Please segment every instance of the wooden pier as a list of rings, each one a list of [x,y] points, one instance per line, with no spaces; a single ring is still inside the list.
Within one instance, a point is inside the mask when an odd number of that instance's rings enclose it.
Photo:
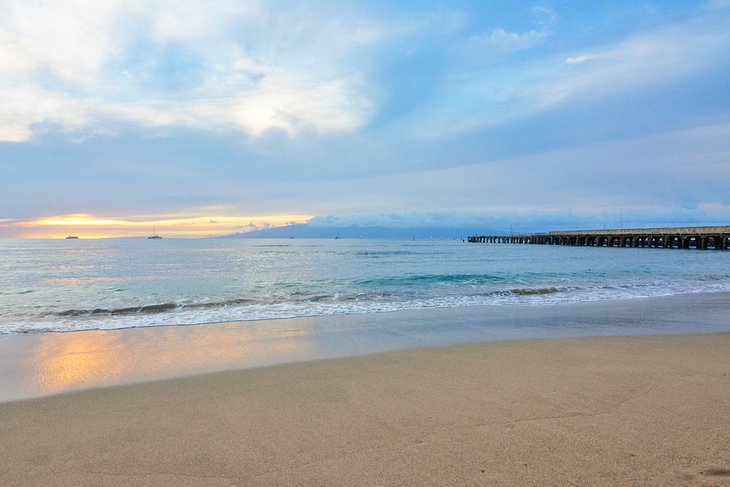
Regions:
[[[554,231],[546,233],[515,235],[469,236],[468,243],[501,243],[608,247],[695,249],[704,250],[710,249],[723,250],[730,250],[730,226],[715,226],[710,227],[647,228],[575,231]]]

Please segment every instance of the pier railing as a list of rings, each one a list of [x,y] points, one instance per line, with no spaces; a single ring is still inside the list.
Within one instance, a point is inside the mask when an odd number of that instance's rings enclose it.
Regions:
[[[694,249],[705,250],[709,249],[724,250],[730,249],[730,226],[698,227],[648,228],[629,229],[552,231],[547,233],[540,233],[517,235],[489,235],[483,236],[477,235],[468,237],[468,243],[501,243],[609,247],[658,248]]]

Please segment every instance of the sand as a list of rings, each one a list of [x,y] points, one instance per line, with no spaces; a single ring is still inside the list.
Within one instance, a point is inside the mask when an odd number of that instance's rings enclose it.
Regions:
[[[408,349],[438,347],[468,343],[588,336],[626,336],[715,333],[730,332],[730,292],[698,293],[653,298],[522,306],[516,305],[412,310],[406,311],[207,324],[55,333],[0,334],[0,403],[79,390],[283,364]]]
[[[450,485],[730,485],[730,334],[638,337],[610,337],[500,342],[402,351],[243,370],[68,393],[55,396],[0,404],[0,485]]]

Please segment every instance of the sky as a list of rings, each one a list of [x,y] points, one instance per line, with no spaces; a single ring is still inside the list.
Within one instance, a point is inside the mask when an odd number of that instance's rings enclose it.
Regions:
[[[309,221],[318,225],[459,226],[530,230],[581,228],[730,224],[730,1],[438,1],[188,1],[0,0],[0,237],[127,236],[161,233],[165,236],[210,236]]]

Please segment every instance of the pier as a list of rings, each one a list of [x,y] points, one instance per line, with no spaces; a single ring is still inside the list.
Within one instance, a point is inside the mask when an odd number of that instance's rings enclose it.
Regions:
[[[546,233],[540,233],[516,235],[469,236],[468,243],[495,243],[557,245],[607,247],[660,248],[670,249],[726,250],[730,249],[730,226],[653,228],[571,231],[553,231]]]

